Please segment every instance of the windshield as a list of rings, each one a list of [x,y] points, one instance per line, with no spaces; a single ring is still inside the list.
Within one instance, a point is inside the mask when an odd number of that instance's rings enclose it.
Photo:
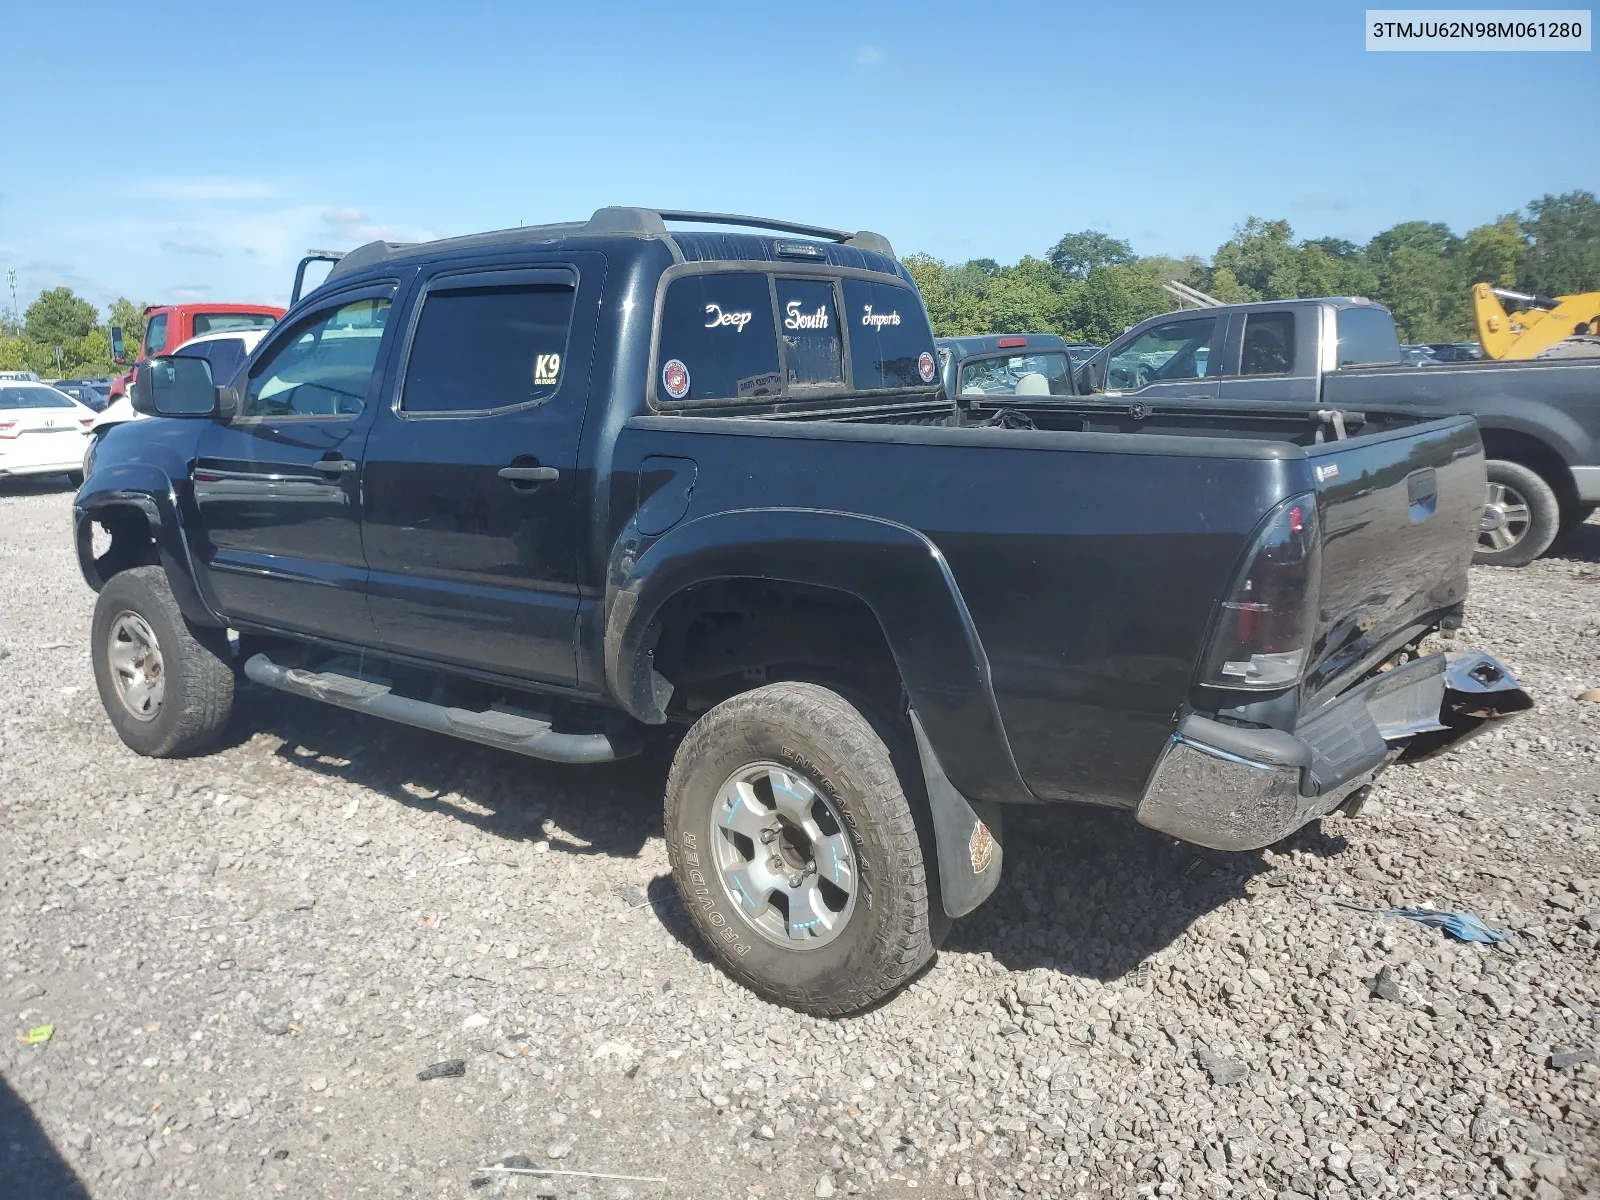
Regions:
[[[0,386],[0,410],[71,408],[75,406],[70,398],[52,388],[44,386]]]
[[[961,365],[958,384],[959,394],[969,396],[1069,396],[1073,394],[1070,378],[1071,365],[1067,353],[1059,351],[1019,354],[971,360]]]

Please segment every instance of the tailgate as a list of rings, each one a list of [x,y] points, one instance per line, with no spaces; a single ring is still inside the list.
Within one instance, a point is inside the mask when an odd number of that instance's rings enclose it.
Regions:
[[[1398,431],[1328,443],[1308,452],[1317,491],[1322,538],[1322,577],[1318,623],[1301,709],[1307,713],[1330,699],[1407,640],[1415,629],[1466,598],[1467,576],[1485,500],[1485,467],[1477,425],[1468,417],[1427,422]]]

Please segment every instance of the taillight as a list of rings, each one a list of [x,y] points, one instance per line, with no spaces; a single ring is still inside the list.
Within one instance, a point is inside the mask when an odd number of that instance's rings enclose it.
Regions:
[[[92,425],[96,418],[93,414],[78,418],[80,424],[86,428],[91,425]]]
[[[997,348],[1012,348],[1025,347],[1028,340],[1024,337],[1002,337],[997,342]]]
[[[1219,614],[1201,677],[1203,683],[1224,688],[1260,690],[1280,689],[1297,684],[1304,673],[1314,632],[1320,588],[1321,547],[1315,494],[1308,493],[1284,501],[1269,514]]]
[[[14,439],[20,436],[19,420],[11,420],[9,421],[0,421],[0,438]]]

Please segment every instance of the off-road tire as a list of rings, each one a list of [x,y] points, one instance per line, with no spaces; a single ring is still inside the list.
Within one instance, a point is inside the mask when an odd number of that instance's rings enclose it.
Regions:
[[[923,842],[890,747],[871,719],[837,692],[812,683],[775,683],[732,697],[709,711],[690,729],[676,752],[666,787],[665,824],[673,877],[693,922],[726,973],[767,1000],[819,1016],[841,1016],[869,1006],[900,987],[931,959],[946,923],[925,864]],[[860,890],[846,924],[833,940],[817,948],[787,949],[759,935],[730,901],[720,881],[707,837],[719,789],[738,769],[755,762],[779,762],[801,774],[844,815],[859,864]]]
[[[1549,548],[1560,528],[1560,505],[1555,493],[1544,479],[1529,467],[1512,461],[1490,459],[1486,465],[1488,483],[1501,485],[1516,492],[1525,500],[1529,511],[1529,521],[1526,531],[1516,543],[1505,549],[1497,551],[1485,548],[1481,540],[1472,560],[1475,564],[1509,567],[1521,567],[1533,562]]]
[[[148,757],[166,758],[194,753],[212,743],[227,725],[234,697],[234,674],[226,631],[192,626],[181,613],[161,566],[140,566],[117,573],[103,587],[97,599],[92,626],[91,658],[102,702],[117,733],[129,748]],[[123,613],[137,614],[154,634],[160,648],[165,689],[158,713],[147,721],[130,714],[119,694],[109,652],[112,626]]]

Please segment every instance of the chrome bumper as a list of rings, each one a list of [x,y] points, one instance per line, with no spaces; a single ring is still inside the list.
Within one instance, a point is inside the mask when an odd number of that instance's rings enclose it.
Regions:
[[[1298,725],[1295,732],[1233,726],[1195,714],[1185,717],[1164,749],[1135,813],[1141,823],[1191,843],[1224,850],[1249,850],[1272,844],[1314,819],[1331,813],[1393,761],[1416,761],[1450,749],[1495,721],[1533,706],[1507,670],[1488,655],[1474,652],[1447,661],[1444,655],[1431,655],[1372,678]]]

